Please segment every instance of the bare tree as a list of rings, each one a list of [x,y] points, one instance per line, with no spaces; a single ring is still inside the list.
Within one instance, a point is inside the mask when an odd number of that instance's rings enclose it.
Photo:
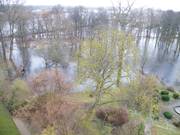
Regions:
[[[4,31],[3,31],[5,26],[6,20],[7,19],[5,13],[6,12],[5,9],[6,11],[5,7],[4,3],[5,4],[3,0],[0,0],[0,40],[2,48],[2,56],[5,63],[7,63],[6,49],[5,45],[6,46],[4,37],[5,35],[4,36]]]

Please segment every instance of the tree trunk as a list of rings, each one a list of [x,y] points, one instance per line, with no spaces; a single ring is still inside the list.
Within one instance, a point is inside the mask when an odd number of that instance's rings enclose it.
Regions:
[[[116,86],[117,85],[118,88],[120,86],[122,74],[123,65],[124,55],[124,48],[125,40],[121,45],[117,46],[120,47],[119,50],[118,54],[119,52],[119,59],[118,63],[119,61],[118,65],[119,63],[118,67],[117,80],[116,84],[117,82]]]
[[[117,82],[116,83],[117,87],[120,87],[121,80],[122,72],[123,65],[123,61],[122,58],[119,62],[118,70],[117,77]]]
[[[12,60],[12,57],[13,47],[14,41],[13,43],[14,37],[14,25],[13,24],[11,25],[10,23],[10,33],[11,31],[10,36],[10,49],[9,60]]]
[[[2,52],[3,50],[2,54],[3,52],[3,59],[6,64],[7,62],[6,52],[5,45],[2,32],[0,29],[0,39],[2,47]]]

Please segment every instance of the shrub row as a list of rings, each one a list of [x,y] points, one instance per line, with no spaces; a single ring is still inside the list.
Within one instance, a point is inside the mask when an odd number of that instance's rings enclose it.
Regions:
[[[179,94],[178,93],[174,93],[173,96],[174,99],[179,99]]]
[[[167,102],[170,101],[170,96],[168,91],[166,91],[164,90],[160,92],[161,98],[162,100]],[[180,95],[177,93],[173,93],[172,97],[175,99],[179,99]]]
[[[161,93],[159,94],[164,95],[169,95],[169,92],[167,91],[161,91]]]
[[[164,112],[163,114],[165,118],[170,119],[172,119],[173,116],[172,113],[168,112]]]
[[[166,102],[170,101],[170,96],[168,95],[163,95],[162,94],[161,99]]]

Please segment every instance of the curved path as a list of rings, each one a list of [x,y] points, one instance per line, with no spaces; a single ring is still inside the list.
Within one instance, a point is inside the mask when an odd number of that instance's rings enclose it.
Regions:
[[[180,118],[180,115],[175,112],[174,107],[179,106],[180,106],[180,99],[178,100],[176,100],[172,99],[174,100],[167,103],[164,103],[163,107],[162,108],[162,112],[168,111],[173,113],[175,117]]]
[[[14,121],[21,134],[22,135],[31,135],[31,134],[26,125],[21,119],[17,118],[13,118]]]

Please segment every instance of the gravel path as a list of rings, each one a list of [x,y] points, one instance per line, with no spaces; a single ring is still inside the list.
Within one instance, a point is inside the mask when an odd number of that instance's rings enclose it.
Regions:
[[[145,135],[151,135],[152,123],[151,121],[147,121],[145,125],[145,130],[144,131]]]
[[[22,135],[31,135],[31,134],[26,125],[22,120],[17,118],[13,118],[14,121],[21,134]]]

